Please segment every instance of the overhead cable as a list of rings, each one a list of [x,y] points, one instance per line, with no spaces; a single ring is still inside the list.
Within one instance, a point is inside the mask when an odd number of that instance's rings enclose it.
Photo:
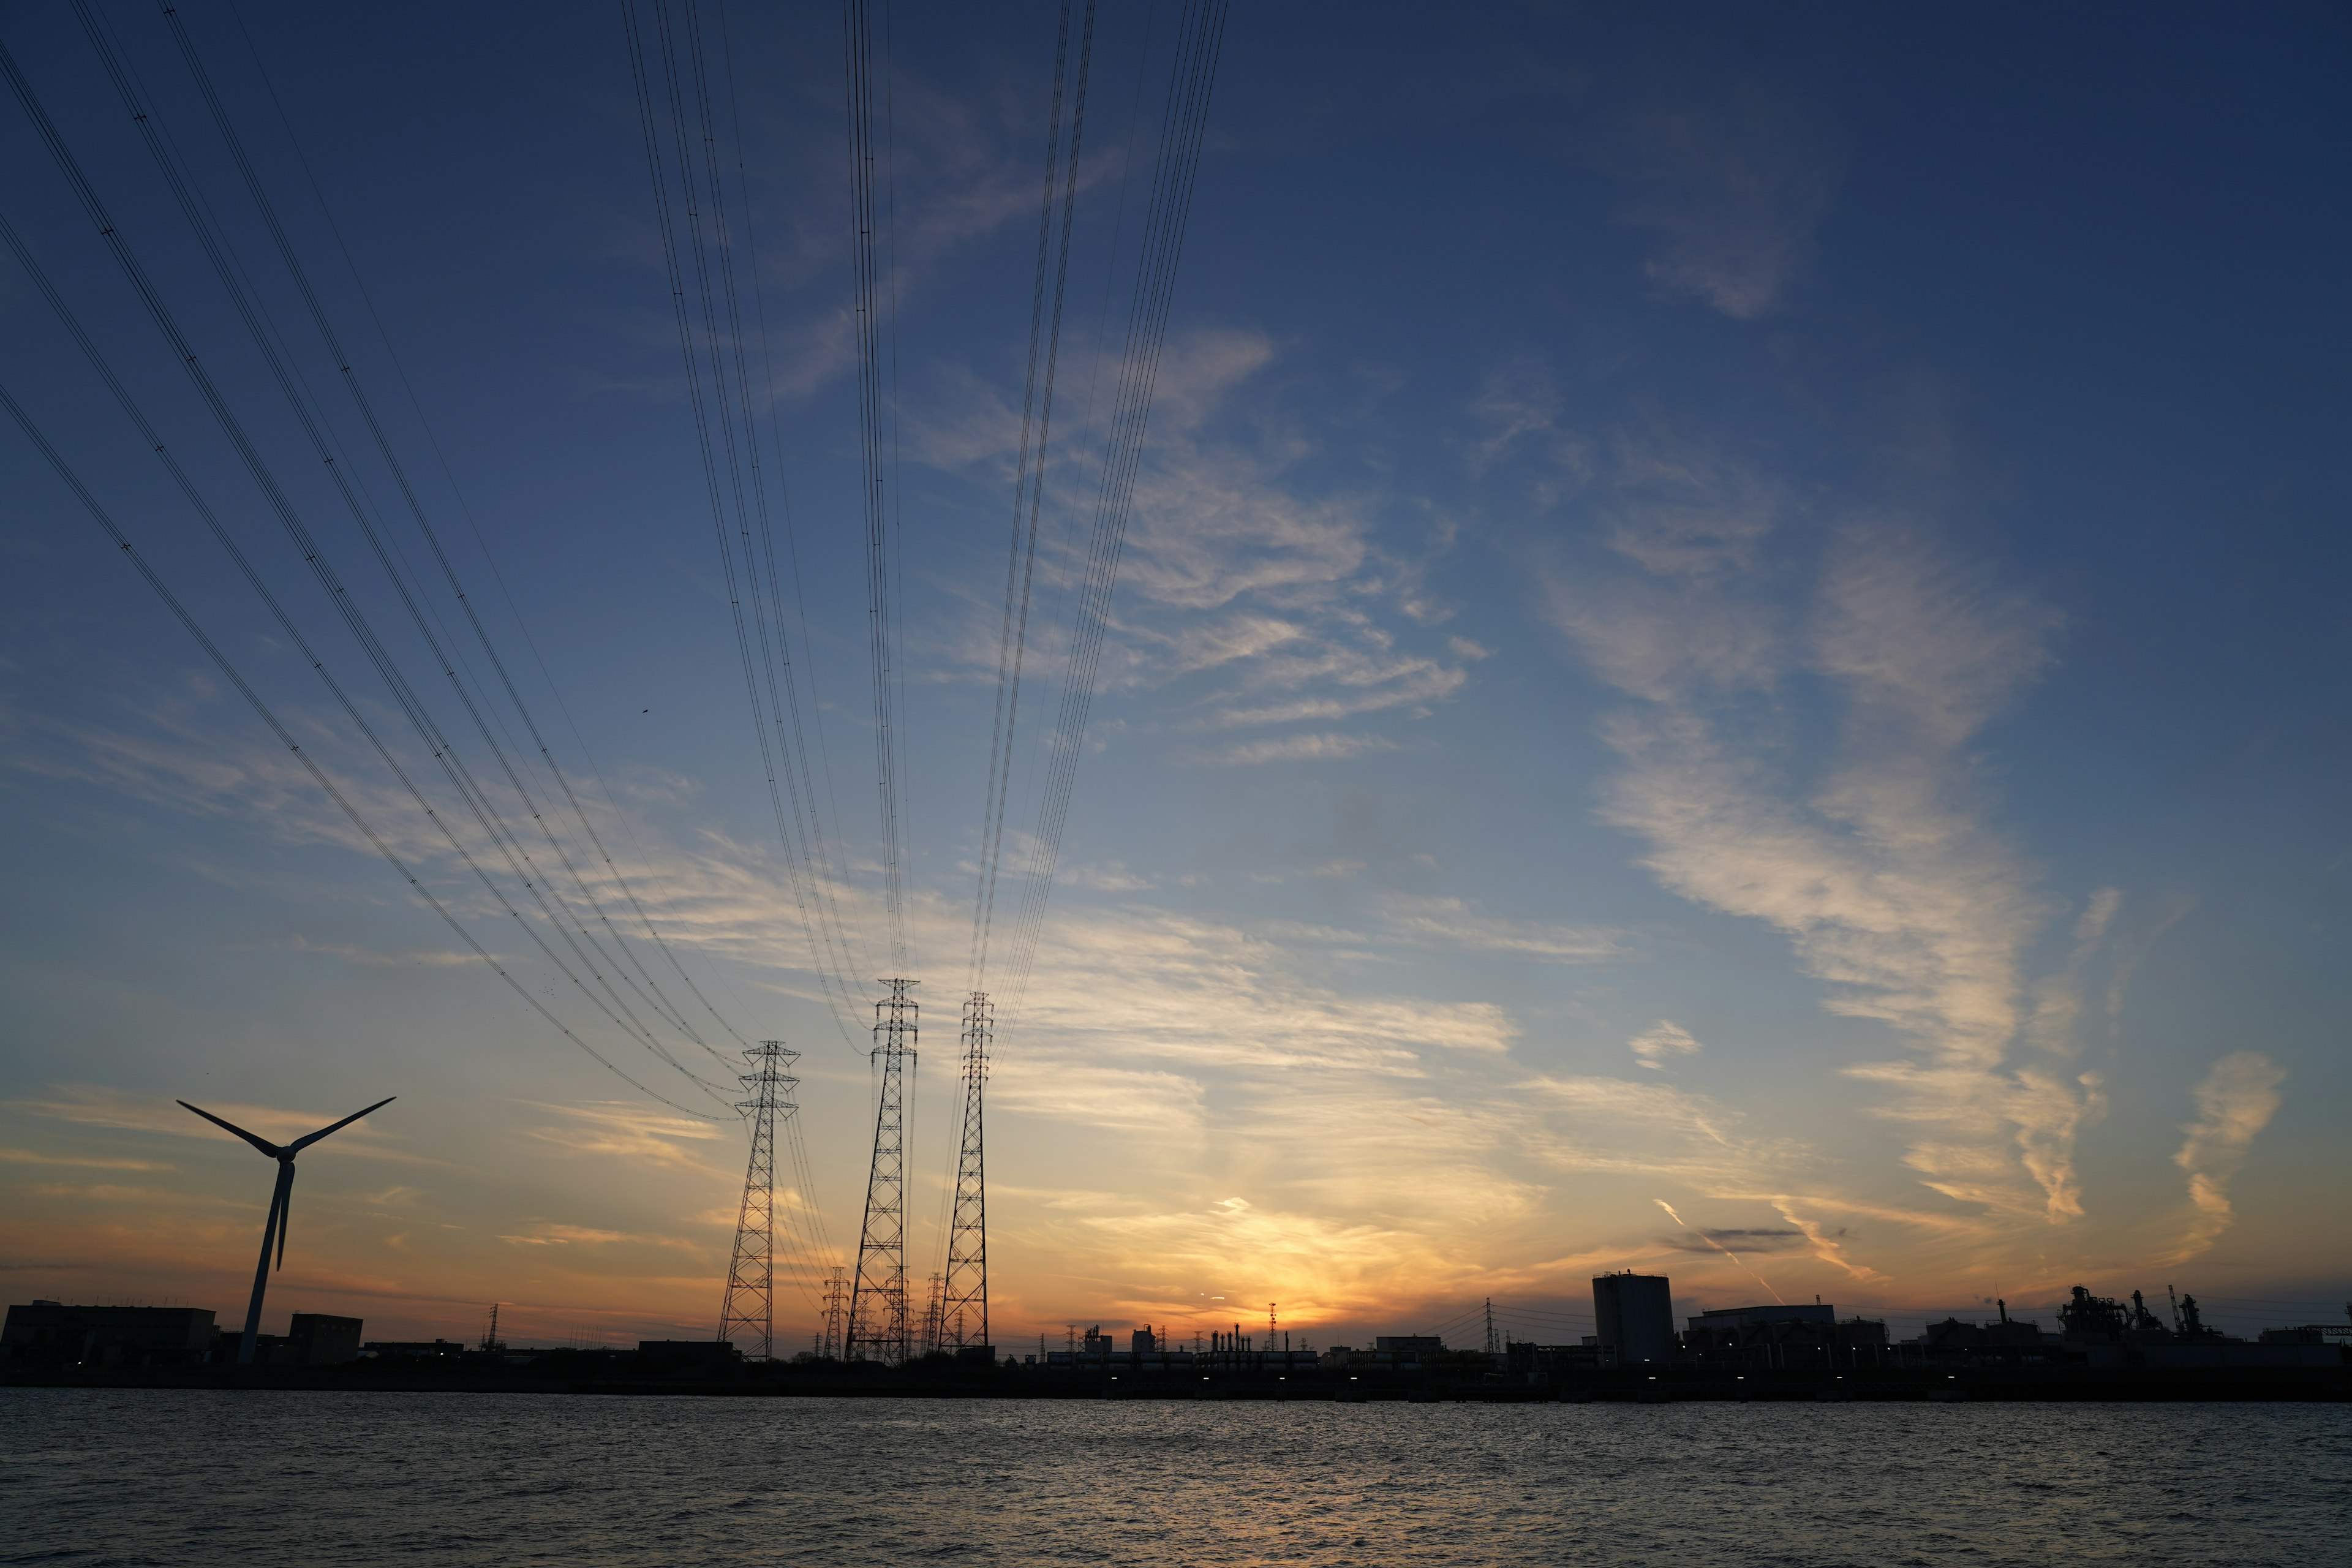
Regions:
[[[437,665],[506,777],[544,832],[546,823],[459,675],[358,493],[349,464],[338,462],[336,449],[298,385],[299,375],[272,337],[255,296],[165,143],[159,118],[141,101],[132,81],[84,0],[75,5],[100,60],[276,383]],[[508,826],[495,799],[480,785],[353,600],[323,575],[321,580],[424,739],[436,752],[475,818],[559,937],[604,994],[598,1009],[682,1072],[687,1072],[614,988],[605,968],[580,946],[583,941],[603,956],[593,934],[561,905],[560,891],[551,900],[526,844]],[[108,219],[89,182],[26,89],[20,91],[58,163],[118,258],[128,268],[135,265],[126,241]],[[289,531],[315,570],[324,565],[323,552],[299,523]],[[250,466],[260,458],[240,429],[233,434]],[[162,303],[141,271],[135,279],[153,309]],[[189,352],[183,361],[207,388],[211,381]],[[281,521],[295,519],[290,505],[281,510]]]
[[[282,745],[294,755],[330,800],[464,944],[543,1019],[606,1069],[641,1093],[684,1114],[702,1120],[722,1120],[681,1105],[645,1084],[601,1053],[562,1021],[482,945],[421,880],[291,733],[127,537],[5,385],[0,385],[0,403],[124,558],[130,563]]]
[[[895,682],[897,671],[896,585],[889,525],[891,498],[886,488],[886,412],[895,421],[895,399],[885,399],[876,185],[875,84],[871,0],[844,0],[845,63],[851,165],[855,336],[858,366],[857,397],[863,474],[862,494],[870,658],[885,898],[893,973],[904,974],[909,967],[905,936],[898,736]]]
[[[486,812],[494,812],[376,636],[184,332],[4,44],[0,44],[0,68],[119,266],[279,521],[408,719],[478,820],[569,946],[578,951],[531,879],[524,876]],[[364,529],[374,533],[301,401],[208,228],[198,223],[198,233],[284,393]],[[486,887],[568,980],[609,1020],[708,1090],[716,1089],[674,1059],[657,1039],[633,1019],[627,1022],[562,963],[436,815],[434,819]],[[163,165],[186,214],[194,217],[194,205],[167,159]]]
[[[781,747],[789,772],[796,772],[795,802],[804,801],[810,831],[806,843],[818,862],[814,873],[819,924],[844,954],[852,947],[849,931],[841,926],[801,722],[800,701],[773,550],[773,532],[740,302],[734,256],[734,227],[729,217],[709,79],[696,3],[685,0],[688,52],[716,254],[719,258],[733,370],[734,407],[740,411],[752,491],[753,509],[746,514],[738,488],[738,528],[764,656],[768,647],[770,620],[773,621],[774,661],[771,668],[772,714],[782,743],[785,714],[772,706],[777,693],[791,714],[792,742]],[[781,436],[771,398],[770,422],[781,455]],[[758,523],[761,548],[754,552],[751,524]],[[744,223],[747,237],[751,226],[746,192]],[[763,594],[759,566],[763,559],[768,570]],[[742,143],[737,128],[738,167],[740,171]],[[721,384],[720,408],[726,413],[725,385]],[[708,275],[704,274],[705,305],[709,309]],[[756,251],[750,263],[756,286]],[[782,475],[778,471],[779,500],[782,500]],[[713,352],[714,371],[723,359]],[[731,76],[731,54],[723,62]],[[681,123],[679,147],[686,147]]]
[[[705,331],[699,350],[673,216],[671,184],[653,84],[635,0],[621,3],[648,171],[708,501],[719,548],[744,682],[787,877],[816,977],[845,1046],[856,1050],[849,980],[839,937],[832,931],[811,879],[809,847],[803,826],[799,778],[788,759],[780,771],[776,752],[782,727],[772,734],[778,676],[762,636],[757,656],[731,534],[727,497],[732,491],[739,521],[745,515],[740,472],[709,274],[709,259],[695,203],[696,184],[683,121],[683,96],[677,80],[667,6],[657,0],[654,27],[661,49],[689,240],[693,250]],[[762,603],[754,581],[751,596],[755,615]],[[711,360],[710,386],[706,393],[703,363]],[[722,456],[730,478],[722,486]]]
[[[1178,25],[1175,50],[1116,391],[1094,502],[1086,563],[1073,606],[1063,685],[1012,942],[1010,1005],[1001,1016],[999,1041],[1019,1018],[1050,894],[1098,669],[1186,230],[1227,12],[1227,0],[1187,0]]]
[[[1049,115],[1018,453],[990,758],[984,801],[967,990],[984,991],[986,974],[1026,649],[1039,521],[1047,475],[1055,389],[1081,153],[1096,14],[1095,0],[1087,0],[1066,155],[1062,146],[1062,113],[1069,41],[1070,3],[1062,0]],[[1057,168],[1062,170],[1057,234],[1055,198]],[[1048,269],[1052,272],[1050,309],[1047,300]]]
[[[335,217],[257,47],[232,0],[228,9],[320,214],[336,245],[407,404],[510,615],[609,810],[644,858],[643,847],[614,792],[604,777],[501,571],[446,453]],[[750,1043],[702,990],[678,957],[606,848],[591,817],[582,813],[580,822],[643,927],[679,980],[709,1016],[741,1047]]]
[[[325,310],[195,47],[179,10],[166,2],[162,8],[183,59],[304,303],[414,520],[508,699],[557,783],[575,818],[634,906],[637,901],[601,841],[480,618],[362,383],[351,358]],[[723,1064],[726,1059],[705,1042],[636,957],[528,794],[523,801],[575,888],[623,959],[620,977],[648,1008]],[[76,0],[77,9],[98,41],[88,0]]]

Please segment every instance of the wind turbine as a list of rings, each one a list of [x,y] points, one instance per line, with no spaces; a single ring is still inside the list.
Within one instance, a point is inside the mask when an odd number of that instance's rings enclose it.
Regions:
[[[254,1361],[267,1281],[271,1269],[272,1248],[275,1245],[278,1267],[282,1266],[296,1157],[302,1150],[390,1102],[395,1095],[283,1146],[275,1144],[182,1100],[176,1103],[241,1138],[267,1156],[278,1161],[278,1169],[236,1364],[248,1366]]]

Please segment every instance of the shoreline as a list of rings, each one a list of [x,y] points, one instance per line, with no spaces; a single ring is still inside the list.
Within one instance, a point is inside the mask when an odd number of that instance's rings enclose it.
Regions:
[[[579,1376],[514,1367],[354,1367],[0,1368],[0,1388],[478,1394],[729,1398],[832,1398],[1460,1404],[1879,1403],[2352,1403],[2352,1369],[1972,1368],[1925,1373],[1916,1370],[1727,1374],[1700,1370],[1596,1376],[1529,1384],[1459,1379],[1232,1376],[1199,1378],[999,1371],[934,1373],[925,1371],[746,1367],[719,1376]]]

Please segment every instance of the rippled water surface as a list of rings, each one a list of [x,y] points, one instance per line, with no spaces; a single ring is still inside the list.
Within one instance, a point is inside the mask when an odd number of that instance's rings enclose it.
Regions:
[[[0,1390],[0,1562],[131,1564],[581,1563],[680,1565],[763,1563],[1855,1564],[2342,1564],[2352,1562],[2352,1408],[2290,1405],[1298,1405],[603,1398],[525,1395]]]

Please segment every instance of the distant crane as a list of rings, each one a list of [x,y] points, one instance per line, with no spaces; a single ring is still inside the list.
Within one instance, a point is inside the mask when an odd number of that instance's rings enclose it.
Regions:
[[[182,1100],[176,1103],[237,1136],[279,1164],[236,1363],[248,1366],[254,1362],[266,1288],[274,1246],[278,1268],[282,1267],[296,1158],[302,1150],[389,1103],[397,1096],[386,1099],[280,1147]]]

